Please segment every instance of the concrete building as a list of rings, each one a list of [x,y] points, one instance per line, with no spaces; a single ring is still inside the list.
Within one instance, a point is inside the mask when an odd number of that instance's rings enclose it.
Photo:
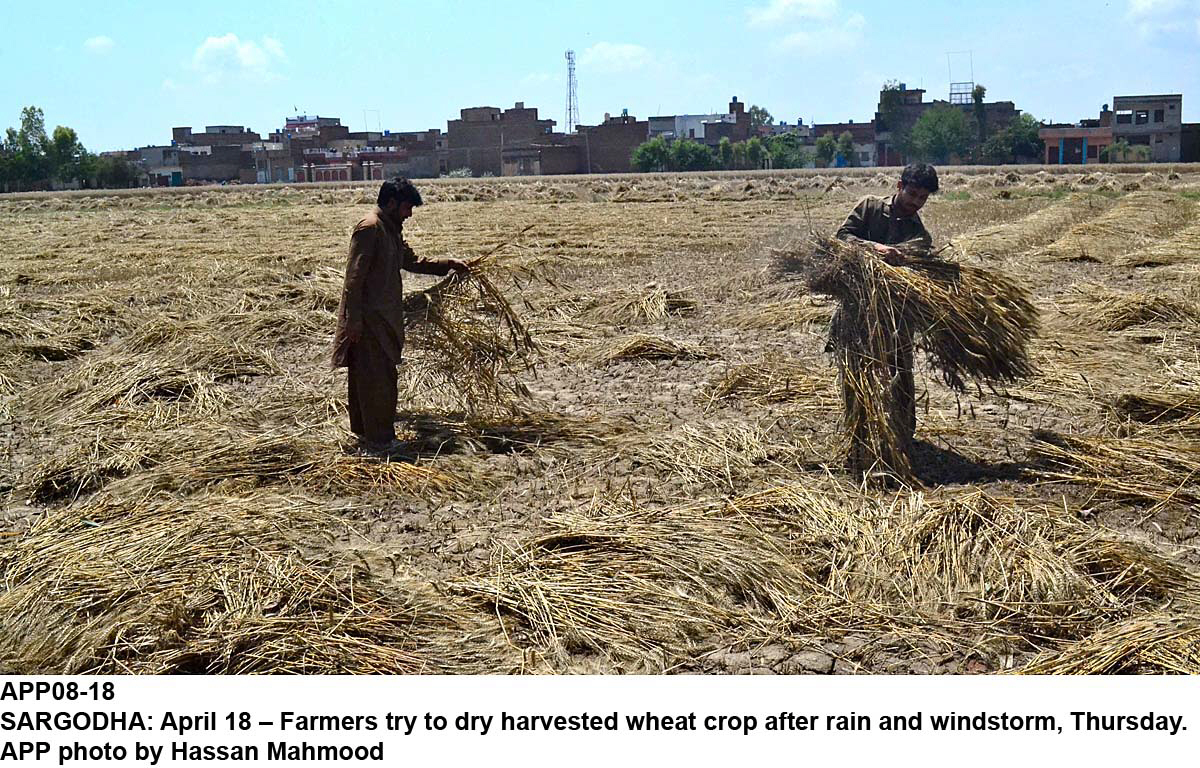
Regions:
[[[1114,98],[1112,132],[1114,142],[1123,139],[1132,146],[1145,145],[1151,148],[1151,157],[1154,162],[1180,162],[1182,154],[1182,94],[1168,94],[1161,95],[1118,96]]]
[[[687,139],[711,145],[719,144],[721,138],[727,137],[733,142],[745,141],[751,137],[750,116],[745,110],[745,106],[735,95],[731,100],[728,113],[723,113],[659,116],[648,118],[648,132],[649,138],[661,137],[668,140]]]
[[[216,126],[206,126],[204,132],[194,133],[190,127],[176,127],[172,129],[172,139],[174,144],[181,146],[233,146],[246,147],[261,140],[260,135],[243,126],[227,125]]]
[[[143,186],[182,186],[184,181],[183,170],[180,162],[178,146],[146,146],[133,151],[134,157],[130,159],[140,171],[139,184]]]
[[[1113,131],[1113,113],[1106,104],[1102,107],[1098,119],[1086,119],[1073,124],[1055,124],[1046,126],[1040,129],[1038,134],[1045,145],[1043,161],[1046,164],[1086,164],[1100,162],[1106,155],[1107,150],[1114,140]]]

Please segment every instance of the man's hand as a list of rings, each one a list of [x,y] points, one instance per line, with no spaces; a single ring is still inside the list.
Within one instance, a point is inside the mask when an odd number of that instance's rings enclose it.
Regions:
[[[875,252],[889,265],[898,266],[904,263],[905,258],[901,251],[895,247],[877,243],[876,242],[873,246]]]
[[[470,268],[468,263],[459,259],[447,259],[446,263],[450,268],[451,270],[460,275],[464,275],[469,274]]]

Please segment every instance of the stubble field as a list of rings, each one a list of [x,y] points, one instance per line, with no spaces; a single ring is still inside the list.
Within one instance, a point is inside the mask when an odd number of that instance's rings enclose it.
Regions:
[[[922,218],[953,257],[1002,270],[1027,284],[1041,312],[1037,378],[1005,390],[957,395],[920,367],[916,470],[923,487],[893,491],[859,487],[839,470],[836,374],[823,350],[832,304],[768,273],[769,248],[809,229],[832,230],[861,195],[889,193],[892,175],[867,171],[426,182],[405,236],[420,256],[469,258],[496,248],[497,279],[540,348],[536,369],[523,375],[532,396],[514,409],[469,412],[416,377],[423,350],[401,369],[400,458],[387,463],[349,451],[343,374],[327,364],[350,227],[375,200],[368,187],[234,188],[0,197],[0,664],[4,672],[791,673],[1200,672],[1200,170],[1150,167],[1129,171],[948,170]],[[406,275],[409,291],[431,281]]]

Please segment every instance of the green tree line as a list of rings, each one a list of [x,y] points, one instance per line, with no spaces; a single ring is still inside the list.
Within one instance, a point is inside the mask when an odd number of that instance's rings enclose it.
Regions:
[[[49,136],[46,130],[43,111],[34,105],[21,110],[19,128],[8,128],[0,145],[0,191],[26,191],[52,188],[55,182],[66,184],[77,182],[83,187],[104,188],[126,188],[137,182],[137,169],[123,158],[96,155],[87,151],[72,128],[58,125]]]
[[[714,148],[689,139],[681,139],[669,142],[659,136],[636,147],[631,156],[632,168],[642,172],[681,171],[778,169],[803,168],[813,164],[823,168],[833,165],[840,156],[847,165],[854,163],[853,137],[848,131],[836,138],[831,135],[819,137],[814,147],[808,147],[797,134],[781,134],[764,139],[757,137],[741,142],[732,142],[724,136]]]

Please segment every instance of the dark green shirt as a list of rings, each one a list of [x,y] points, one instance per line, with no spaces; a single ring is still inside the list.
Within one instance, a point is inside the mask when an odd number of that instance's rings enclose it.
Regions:
[[[932,247],[932,237],[923,224],[918,214],[907,217],[893,217],[892,210],[894,196],[885,198],[869,196],[860,200],[835,235],[839,239],[855,238],[886,245],[896,245],[912,240],[919,240],[927,250]]]

